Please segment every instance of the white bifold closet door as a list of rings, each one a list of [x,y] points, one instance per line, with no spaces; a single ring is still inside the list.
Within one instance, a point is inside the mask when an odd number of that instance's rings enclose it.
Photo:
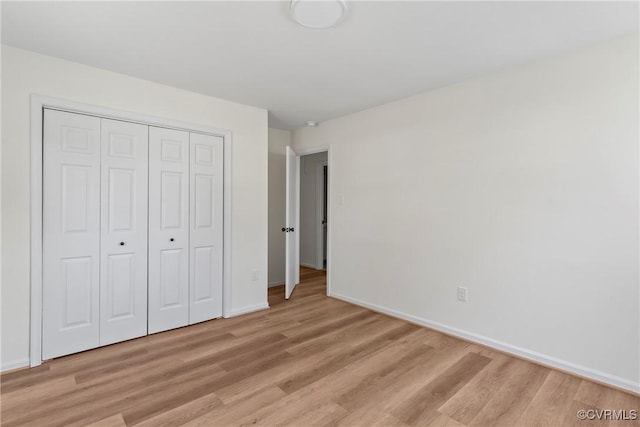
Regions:
[[[223,205],[223,139],[219,137],[176,130],[150,127],[149,134],[149,318],[148,329],[150,334],[220,317],[222,313]]]
[[[43,142],[43,359],[48,359],[220,317],[222,313],[223,247],[223,138],[214,136],[96,117],[88,115],[44,109]]]
[[[100,232],[100,118],[51,110],[44,110],[43,151],[43,331],[42,348],[43,360],[99,346]]]
[[[223,253],[223,138],[204,134],[190,133],[190,290],[190,301],[189,320],[191,324],[222,316],[222,289],[223,271],[222,267]]]
[[[145,335],[147,326],[147,126],[46,109],[44,113],[43,176],[44,203],[43,230],[43,358],[47,359]]]
[[[102,201],[101,232],[100,341],[100,345],[106,345],[125,340],[146,335],[147,331],[147,236],[148,172],[148,126],[120,121],[102,119],[101,196]]]
[[[169,129],[149,127],[149,275],[148,302],[149,306],[148,331],[153,333],[175,328],[189,324],[189,132]]]

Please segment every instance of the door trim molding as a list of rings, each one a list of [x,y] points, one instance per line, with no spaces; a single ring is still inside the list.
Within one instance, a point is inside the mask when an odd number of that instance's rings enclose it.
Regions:
[[[43,109],[46,108],[153,126],[218,136],[224,139],[223,236],[223,317],[231,316],[232,299],[231,262],[231,187],[232,146],[232,134],[230,130],[221,129],[165,118],[103,107],[35,94],[31,94],[30,99],[30,261],[30,334],[29,365],[33,367],[42,364],[42,315],[43,303],[42,299],[43,271],[43,202],[42,176],[43,156]]]

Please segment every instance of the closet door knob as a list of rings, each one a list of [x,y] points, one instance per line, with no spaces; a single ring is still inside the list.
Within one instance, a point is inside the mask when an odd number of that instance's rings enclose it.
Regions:
[[[172,238],[168,239],[172,242],[174,241],[174,238]]]
[[[120,246],[124,246],[125,244],[125,242],[120,242]]]

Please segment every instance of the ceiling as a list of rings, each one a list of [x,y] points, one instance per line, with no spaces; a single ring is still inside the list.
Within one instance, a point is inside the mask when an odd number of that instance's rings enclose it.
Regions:
[[[270,127],[291,129],[303,126],[307,120],[323,121],[509,66],[556,54],[620,35],[639,31],[639,2],[544,2],[408,2],[350,1],[348,17],[335,29],[317,30],[300,27],[288,17],[288,1],[167,2],[16,2],[2,1],[2,43],[225,99],[269,109]]]

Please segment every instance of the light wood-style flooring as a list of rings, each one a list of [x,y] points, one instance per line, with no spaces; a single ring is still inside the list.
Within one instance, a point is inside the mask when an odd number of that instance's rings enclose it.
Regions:
[[[3,426],[47,426],[70,425],[114,426],[196,426],[277,425],[303,426],[320,425],[371,426],[581,426],[602,425],[621,426],[640,425],[638,421],[579,421],[576,416],[578,409],[640,409],[638,397],[514,358],[499,352],[326,297],[324,272],[302,269],[302,281],[289,302],[284,300],[282,286],[268,290],[271,309],[235,318],[215,320],[53,360],[38,367],[1,375],[1,413]]]

